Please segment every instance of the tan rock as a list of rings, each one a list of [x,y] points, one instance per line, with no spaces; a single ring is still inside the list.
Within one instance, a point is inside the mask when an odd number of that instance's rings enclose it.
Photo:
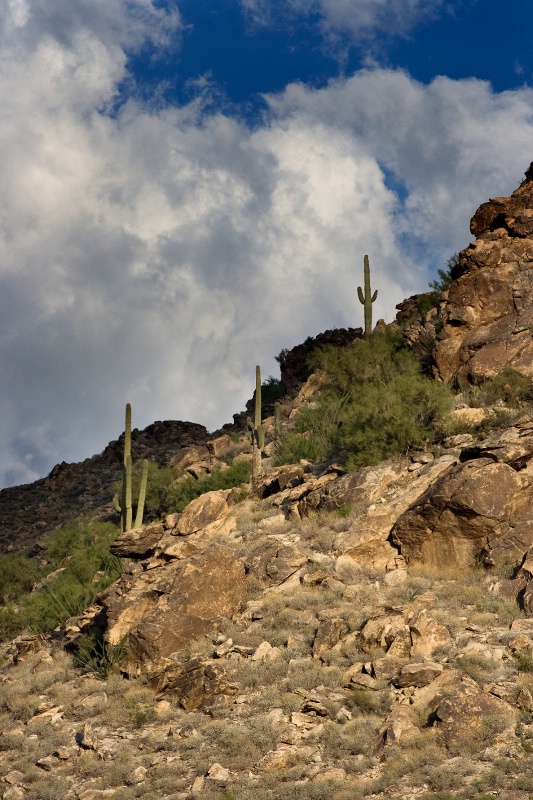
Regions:
[[[228,512],[229,506],[229,499],[233,490],[230,489],[207,492],[189,503],[179,518],[176,527],[178,533],[182,535],[189,535],[199,531],[218,520]]]
[[[454,669],[444,669],[432,682],[425,686],[414,690],[410,698],[411,703],[419,718],[424,720],[424,725],[438,708],[443,699],[453,692],[461,684],[461,675],[459,671]]]
[[[208,633],[222,617],[230,617],[242,607],[245,596],[245,577],[242,563],[229,548],[213,543],[204,552],[180,561],[173,561],[154,570],[140,573],[132,587],[127,578],[121,579],[103,594],[102,601],[107,611],[108,625],[106,637],[111,644],[118,645],[128,633],[121,665],[130,674],[155,671],[166,657],[183,649],[192,641]]]
[[[449,630],[443,625],[435,621],[426,609],[422,607],[409,622],[409,626],[412,645],[411,652],[413,656],[431,657],[437,648],[441,646],[446,646],[451,643],[452,637]]]
[[[463,681],[453,692],[440,703],[437,710],[438,730],[446,745],[456,751],[480,749],[493,743],[497,735],[515,724],[515,711],[509,704],[483,691],[472,682]]]
[[[405,628],[405,620],[402,614],[398,613],[396,614],[382,614],[367,621],[360,631],[360,640],[362,648],[369,652],[376,648],[380,647],[386,650],[390,647],[396,635]]]
[[[395,705],[380,729],[378,740],[373,750],[373,754],[377,755],[388,745],[395,744],[400,741],[404,742],[409,739],[419,735],[419,729],[413,722],[411,709],[404,705]]]
[[[263,543],[250,554],[245,562],[246,572],[272,586],[280,584],[298,571],[307,561],[310,554],[306,549],[297,546],[270,540]]]

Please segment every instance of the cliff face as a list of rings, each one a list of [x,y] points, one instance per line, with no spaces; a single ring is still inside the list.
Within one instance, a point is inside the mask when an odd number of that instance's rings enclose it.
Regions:
[[[477,239],[461,252],[458,269],[459,277],[454,280],[442,309],[434,356],[436,377],[462,384],[494,376],[508,366],[527,376],[533,375],[533,166],[531,165],[522,184],[510,197],[493,198],[479,207],[471,221],[471,232]]]

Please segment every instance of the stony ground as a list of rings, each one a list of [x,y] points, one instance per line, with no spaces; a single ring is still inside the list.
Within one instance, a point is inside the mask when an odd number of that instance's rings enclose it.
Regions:
[[[136,798],[255,800],[270,798],[486,798],[523,799],[533,795],[533,620],[526,619],[515,604],[497,593],[498,576],[479,570],[443,575],[420,569],[386,572],[362,566],[336,568],[334,541],[351,526],[351,517],[327,512],[299,522],[282,521],[277,509],[265,501],[248,507],[240,529],[233,534],[232,545],[244,559],[269,542],[306,551],[306,564],[292,579],[268,589],[250,574],[245,612],[194,644],[188,656],[207,658],[224,672],[226,690],[201,711],[185,711],[171,695],[157,694],[141,679],[126,680],[115,674],[102,681],[88,668],[79,668],[64,648],[64,636],[21,638],[3,647],[0,687],[0,794],[6,800],[60,798]]]

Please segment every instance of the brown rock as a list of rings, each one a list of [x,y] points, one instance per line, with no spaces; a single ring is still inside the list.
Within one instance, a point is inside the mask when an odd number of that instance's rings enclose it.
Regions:
[[[479,458],[454,467],[436,483],[398,519],[392,531],[392,539],[408,563],[420,563],[438,567],[457,567],[472,566],[483,550],[488,540],[497,540],[507,531],[512,520],[522,515],[530,502],[529,495],[524,489],[524,482],[519,473],[506,464],[495,463],[492,458]]]
[[[122,558],[145,558],[152,555],[165,532],[163,524],[159,522],[149,525],[131,529],[120,534],[110,546],[112,554]]]
[[[190,659],[183,664],[171,665],[154,675],[150,680],[150,685],[157,693],[176,698],[177,702],[188,712],[207,706],[215,697],[222,695],[232,695],[236,694],[236,688],[225,681],[225,673],[221,665],[210,661],[205,661],[198,657]]]
[[[116,646],[129,633],[121,666],[126,672],[135,674],[153,671],[164,658],[183,649],[192,641],[207,634],[222,617],[230,617],[239,610],[245,599],[245,578],[243,565],[228,548],[213,543],[204,552],[180,561],[172,561],[168,564],[139,574],[131,586],[127,576],[122,578],[102,595],[108,621],[107,640]]]
[[[463,681],[450,695],[441,702],[437,710],[438,730],[446,745],[454,751],[470,751],[488,746],[494,742],[496,736],[515,724],[515,710],[507,703],[483,691],[472,682]]]
[[[481,205],[471,221],[471,231],[478,238],[460,253],[458,276],[453,282],[439,312],[442,329],[438,335],[434,361],[434,370],[439,379],[466,382],[493,376],[506,367],[510,367],[526,375],[533,375],[533,342],[530,331],[533,327],[533,211],[533,182],[525,181],[510,197],[493,199]]]
[[[409,686],[423,687],[429,684],[442,673],[443,669],[442,664],[431,662],[425,662],[421,663],[414,663],[408,664],[402,667],[399,675],[395,678],[394,682],[397,687],[401,688]]]
[[[313,644],[313,659],[319,658],[338,643],[342,635],[346,632],[347,628],[346,624],[343,619],[339,618],[323,619],[319,624]]]

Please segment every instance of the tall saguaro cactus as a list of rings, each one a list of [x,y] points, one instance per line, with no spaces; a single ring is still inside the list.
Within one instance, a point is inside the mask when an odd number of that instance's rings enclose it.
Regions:
[[[114,496],[114,503],[116,510],[121,514],[121,530],[124,532],[132,528],[132,467],[131,444],[131,404],[127,402],[125,416],[124,451],[123,469],[122,492],[121,504],[118,503],[118,496]],[[135,527],[142,525],[148,473],[148,460],[144,459],[143,463],[135,523]]]
[[[265,442],[265,429],[261,422],[261,376],[259,364],[256,368],[255,412],[253,423],[249,416],[247,422],[251,434],[252,448],[252,485],[254,488],[261,476],[261,451],[263,450]]]
[[[364,308],[365,337],[369,337],[372,332],[372,304],[376,300],[378,293],[377,289],[372,295],[370,281],[370,271],[368,255],[364,255],[364,295],[362,289],[359,285],[357,289],[359,301],[363,304]]]

